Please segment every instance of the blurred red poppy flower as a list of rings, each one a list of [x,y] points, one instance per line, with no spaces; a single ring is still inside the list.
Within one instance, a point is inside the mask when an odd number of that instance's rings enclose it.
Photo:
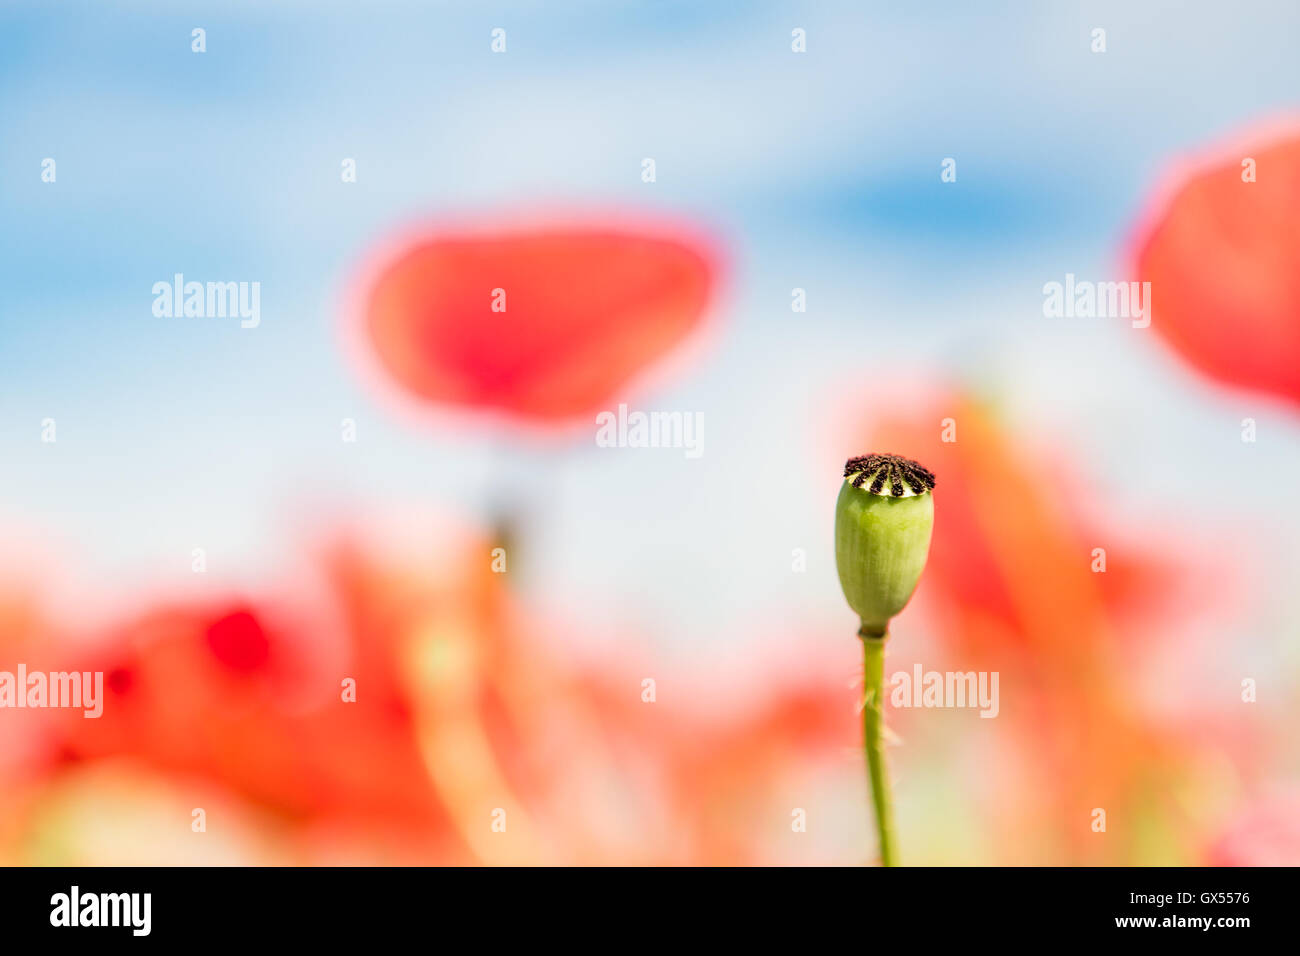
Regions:
[[[700,325],[715,283],[716,268],[710,246],[679,229],[667,230],[554,226],[499,232],[428,232],[399,244],[393,255],[384,257],[366,285],[360,306],[363,335],[386,375],[408,393],[427,402],[500,411],[536,421],[561,421],[608,407],[628,380],[665,354]]]
[[[445,569],[377,555],[345,539],[322,554],[334,613],[319,615],[286,592],[276,602],[156,607],[129,623],[79,666],[106,671],[103,715],[91,721],[72,711],[38,712],[49,724],[50,752],[23,791],[0,793],[0,860],[174,861],[177,842],[165,826],[141,834],[131,820],[181,806],[183,826],[198,800],[225,800],[221,832],[237,811],[281,863],[345,859],[373,863],[759,863],[841,852],[839,843],[807,850],[788,827],[770,825],[790,813],[786,798],[819,780],[860,779],[857,766],[842,757],[854,741],[853,692],[838,674],[775,679],[753,707],[689,708],[668,698],[647,708],[639,674],[621,659],[578,665],[547,640],[538,619],[481,560],[482,537],[450,543]],[[82,822],[81,805],[103,800],[110,808]],[[493,829],[494,814],[509,814],[509,832]],[[46,848],[39,835],[60,832],[59,845]],[[663,687],[683,685],[665,668]],[[221,843],[204,853],[238,851]]]
[[[394,691],[388,650],[376,635],[347,630],[342,651],[346,676],[363,689],[350,702],[338,675],[316,673],[328,664],[323,638],[295,619],[242,604],[215,607],[173,606],[149,610],[110,639],[89,666],[105,671],[105,700],[101,719],[85,721],[78,712],[65,715],[59,753],[66,762],[128,757],[162,772],[205,779],[292,818],[381,818],[427,833],[438,823],[438,813],[420,758],[404,703]]]
[[[1171,174],[1138,231],[1134,257],[1139,279],[1151,283],[1153,328],[1185,359],[1203,373],[1220,383],[1259,390],[1300,402],[1300,122],[1293,122],[1251,135]]]

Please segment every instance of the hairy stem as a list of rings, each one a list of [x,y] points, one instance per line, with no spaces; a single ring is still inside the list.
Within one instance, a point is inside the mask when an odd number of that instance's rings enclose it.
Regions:
[[[860,632],[864,648],[864,688],[863,713],[864,745],[878,832],[881,864],[886,867],[898,865],[897,848],[892,799],[884,750],[883,729],[884,665],[887,632],[876,635]]]

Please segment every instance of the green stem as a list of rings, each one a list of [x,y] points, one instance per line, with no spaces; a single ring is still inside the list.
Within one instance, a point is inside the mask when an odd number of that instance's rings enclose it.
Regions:
[[[860,632],[864,648],[864,692],[863,713],[864,743],[879,838],[881,865],[887,867],[898,865],[897,848],[892,799],[884,750],[883,731],[884,675],[885,644],[888,638],[887,632],[876,635]]]

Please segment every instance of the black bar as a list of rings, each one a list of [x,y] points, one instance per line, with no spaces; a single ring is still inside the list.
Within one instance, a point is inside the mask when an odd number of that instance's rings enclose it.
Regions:
[[[828,937],[982,945],[992,941],[1130,939],[1140,944],[1206,939],[1223,946],[1292,928],[1294,869],[956,869],[576,869],[41,868],[0,870],[0,922],[8,941],[64,942],[73,935],[82,945],[284,942],[299,946],[420,939],[422,949],[492,942],[522,934],[536,945],[605,939],[620,926],[629,939],[646,932],[666,941],[781,936],[813,944]],[[75,885],[84,915],[119,912],[118,926],[51,925],[62,918],[59,893],[69,902]],[[131,910],[120,895],[101,908],[101,894],[149,894],[148,935],[143,934],[143,895]]]

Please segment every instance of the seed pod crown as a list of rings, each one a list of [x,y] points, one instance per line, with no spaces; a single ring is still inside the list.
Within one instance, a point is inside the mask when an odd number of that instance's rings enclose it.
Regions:
[[[844,476],[856,488],[866,487],[872,494],[898,497],[923,494],[934,489],[936,482],[935,475],[919,463],[911,459],[892,454],[870,454],[849,458],[845,465]]]

